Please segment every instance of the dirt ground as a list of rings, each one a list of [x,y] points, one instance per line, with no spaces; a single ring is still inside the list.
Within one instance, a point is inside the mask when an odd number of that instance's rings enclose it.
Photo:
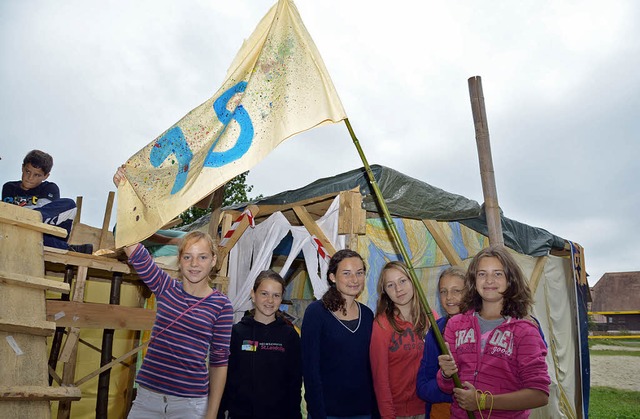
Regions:
[[[591,387],[603,386],[627,390],[640,391],[640,357],[634,356],[619,356],[597,355],[592,354],[590,357],[591,373]],[[590,350],[602,350],[606,349],[621,350],[639,350],[636,348],[627,348],[616,346],[594,345]]]

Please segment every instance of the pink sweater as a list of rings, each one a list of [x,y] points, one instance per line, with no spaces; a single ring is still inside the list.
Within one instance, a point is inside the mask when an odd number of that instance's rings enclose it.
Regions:
[[[510,318],[493,330],[482,353],[480,349],[480,329],[478,320],[471,309],[466,313],[454,316],[447,324],[444,335],[445,341],[449,343],[452,354],[457,363],[461,382],[467,381],[474,385],[478,390],[489,391],[493,394],[508,393],[527,388],[540,390],[548,394],[550,381],[545,360],[547,349],[536,325],[531,321]],[[491,419],[508,418],[529,418],[529,411],[507,411],[494,409],[491,415]],[[439,387],[445,392],[451,393],[454,385],[451,379],[445,379],[438,372],[437,377]],[[452,406],[452,418],[468,418],[466,412],[458,406],[454,399]],[[488,408],[483,415],[488,414]]]
[[[397,333],[388,322],[386,316],[382,315],[374,319],[370,348],[370,356],[374,387],[381,418],[386,419],[395,418],[399,416],[409,416],[425,414],[425,403],[419,399],[416,393],[416,380],[425,341],[414,334],[412,323],[396,319],[397,325],[405,331],[401,334]]]

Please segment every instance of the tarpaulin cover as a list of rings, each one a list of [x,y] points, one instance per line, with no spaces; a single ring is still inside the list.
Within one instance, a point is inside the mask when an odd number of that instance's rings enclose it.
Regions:
[[[414,219],[427,219],[441,221],[457,221],[484,235],[489,235],[483,207],[473,200],[443,190],[384,166],[372,164],[371,169],[390,213],[395,217]],[[368,211],[381,213],[365,170],[361,167],[332,177],[319,179],[304,187],[284,192],[252,202],[257,205],[280,205],[289,204],[312,198],[357,188],[363,196],[363,208]],[[563,249],[565,240],[543,229],[527,225],[500,215],[505,245],[521,253],[533,256],[539,256],[547,254],[551,248]],[[244,208],[246,203],[229,208]]]

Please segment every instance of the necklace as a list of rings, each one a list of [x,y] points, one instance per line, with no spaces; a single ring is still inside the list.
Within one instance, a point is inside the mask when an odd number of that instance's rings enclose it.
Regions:
[[[331,313],[342,326],[346,329],[353,334],[354,333],[358,330],[361,322],[361,318],[360,307],[359,303],[356,302],[358,309],[358,323],[355,329],[353,330],[346,326],[343,320],[339,319],[335,313],[331,311]]]

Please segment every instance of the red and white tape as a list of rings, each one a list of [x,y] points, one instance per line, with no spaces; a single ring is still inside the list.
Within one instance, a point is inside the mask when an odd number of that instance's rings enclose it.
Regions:
[[[328,262],[330,259],[330,257],[326,250],[322,244],[322,242],[314,235],[312,235],[311,238],[312,243],[316,249],[321,258],[325,259]]]
[[[248,217],[250,227],[255,229],[255,221],[253,215],[249,209],[245,209],[242,213],[234,222],[231,227],[227,232],[220,242],[220,246],[225,246],[226,244],[233,235],[234,234],[243,218],[246,216]]]

